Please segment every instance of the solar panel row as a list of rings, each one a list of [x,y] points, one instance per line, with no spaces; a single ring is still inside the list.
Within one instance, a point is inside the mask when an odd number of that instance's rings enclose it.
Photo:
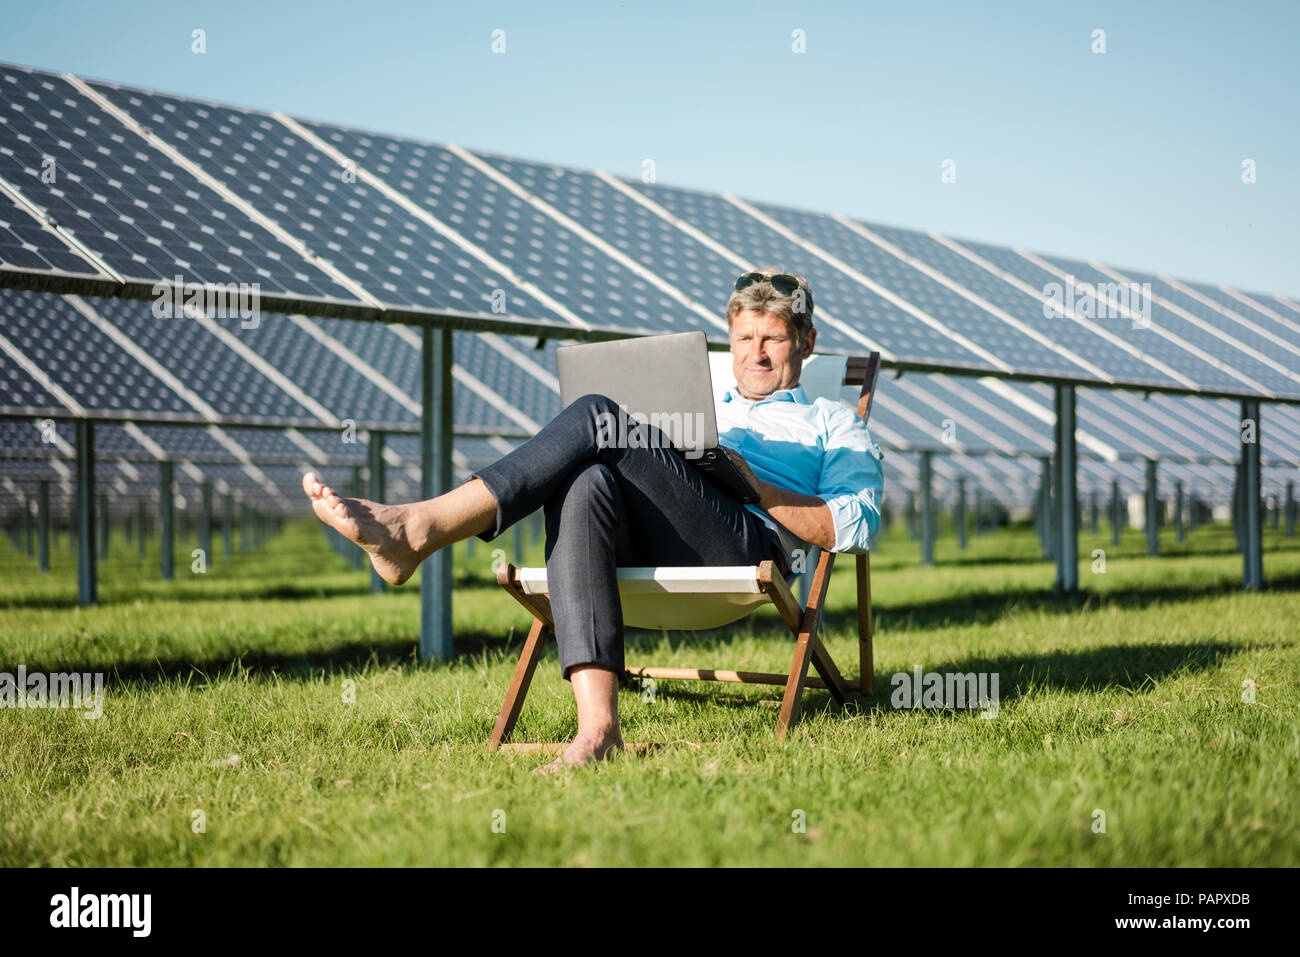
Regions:
[[[820,347],[848,353],[877,349],[896,367],[1218,394],[1300,398],[1300,309],[1292,302],[831,216],[505,158],[16,68],[0,68],[0,196],[0,283],[101,292],[89,281],[115,274],[136,299],[163,283],[257,283],[267,301],[289,310],[357,317],[452,316],[490,323],[502,316],[538,328],[661,332],[703,327],[721,338],[720,303],[735,273],[763,262],[790,265],[815,276]],[[146,458],[179,457],[188,481],[231,469],[268,494],[294,496],[293,467],[251,463],[336,458],[299,432],[238,429],[256,423],[413,430],[420,414],[420,338],[408,328],[260,312],[252,324],[214,317],[168,321],[71,298],[17,304],[22,317],[0,336],[1,375],[14,411],[134,417],[98,447],[134,443]],[[1042,472],[1030,457],[1051,454],[1052,390],[1036,382],[911,375],[880,392],[872,426],[897,457],[899,475],[915,477],[918,448],[982,455],[938,462],[939,483],[965,476],[1007,500],[1026,501]],[[1083,481],[1136,468],[1123,459],[1158,458],[1188,478],[1238,457],[1239,411],[1222,402],[1167,399],[1127,402],[1110,392],[1084,389],[1077,398]],[[553,344],[535,350],[515,338],[456,334],[454,420],[463,432],[529,435],[557,411]],[[1269,413],[1267,454],[1294,463],[1300,443],[1293,412]],[[124,460],[113,474],[122,491],[133,467]],[[204,430],[160,423],[218,421]],[[462,440],[456,466],[471,468]],[[285,470],[281,486],[265,470]]]
[[[10,317],[7,340],[28,362],[24,367],[0,355],[0,372],[8,384],[0,408],[26,414],[54,403],[41,396],[40,380],[58,389],[80,408],[140,420],[186,416],[201,422],[207,413],[227,425],[257,421],[307,427],[353,423],[355,428],[413,431],[418,425],[419,341],[408,329],[371,323],[270,316],[255,330],[243,330],[232,320],[153,319],[145,305],[124,301],[75,299],[21,291],[0,291],[0,306]],[[887,448],[998,455],[1051,454],[1051,393],[1047,386],[926,374],[911,374],[887,381],[879,391],[872,425]],[[1126,402],[1106,391],[1082,389],[1078,412],[1085,456],[1234,461],[1234,412],[1225,400],[1154,396],[1143,402]],[[456,333],[459,376],[468,387],[455,390],[457,429],[491,434],[531,434],[560,411],[553,347],[530,349],[518,339]],[[1293,430],[1294,413],[1279,406],[1265,431],[1265,461],[1300,461],[1300,439]]]
[[[80,241],[123,279],[150,287],[180,270],[193,281],[203,283],[260,282],[270,291],[311,300],[352,300],[348,291],[131,131],[61,77],[5,67],[0,72],[0,175],[16,186],[58,226]]]
[[[208,462],[181,458],[176,473],[176,494],[183,508],[198,509],[201,481],[210,482],[220,497],[230,491],[238,502],[254,502],[262,512],[289,514],[299,511],[301,462],[259,464],[254,473],[230,462]],[[1034,460],[948,457],[934,459],[934,502],[949,508],[957,501],[957,479],[965,478],[967,507],[973,507],[977,490],[985,503],[997,503],[1007,508],[1022,508],[1034,502],[1041,475],[1041,465]],[[71,513],[74,502],[74,484],[66,463],[36,458],[17,458],[10,449],[3,454],[3,477],[0,481],[0,518],[10,523],[36,500],[38,483],[43,480],[50,483],[51,507],[56,520]],[[139,458],[119,458],[107,452],[97,468],[98,488],[112,493],[103,502],[113,520],[134,516],[139,502],[145,502],[153,512],[160,480],[157,462]],[[1234,475],[1231,465],[1160,463],[1158,475],[1161,498],[1170,498],[1180,483],[1188,500],[1194,497],[1211,506],[1224,506],[1230,501]],[[1145,480],[1143,465],[1131,462],[1108,463],[1080,462],[1080,504],[1086,506],[1094,492],[1104,504],[1112,481],[1118,481],[1123,495],[1141,494]],[[896,510],[913,501],[919,473],[919,457],[910,453],[891,453],[887,462],[888,504]],[[394,498],[418,497],[419,475],[409,458],[389,467],[387,485]],[[1263,478],[1263,500],[1285,501],[1287,485],[1296,483],[1294,469],[1265,468]],[[457,442],[456,479],[460,480],[485,461],[480,451]],[[344,489],[351,488],[359,466],[315,466],[327,480]]]
[[[917,367],[1204,392],[1300,398],[1300,312],[1284,299],[1259,300],[1221,289],[767,204],[528,162],[15,67],[0,67],[5,108],[0,111],[0,175],[108,267],[137,285],[179,276],[198,282],[258,282],[269,300],[316,304],[313,314],[428,313],[656,333],[703,326],[721,336],[720,306],[735,272],[759,263],[796,264],[816,279],[820,347],[852,353],[878,347],[890,362]],[[25,226],[21,242],[10,223],[0,235],[17,260],[67,258],[68,248],[52,231]],[[1087,287],[1052,315],[1053,288],[1078,282],[1149,291],[1119,304]],[[6,258],[0,274],[29,268]]]

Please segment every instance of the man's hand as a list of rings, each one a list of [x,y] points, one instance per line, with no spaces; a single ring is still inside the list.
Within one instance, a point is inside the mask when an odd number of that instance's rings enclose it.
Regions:
[[[758,505],[774,519],[800,539],[827,550],[833,549],[836,542],[836,534],[830,509],[822,499],[792,491],[759,478],[739,453],[728,448],[727,453],[738,469],[760,495]]]
[[[761,498],[764,492],[764,486],[771,486],[756,475],[743,457],[737,452],[729,448],[724,448],[724,452],[727,457],[735,466],[737,470],[755,491],[759,493]]]

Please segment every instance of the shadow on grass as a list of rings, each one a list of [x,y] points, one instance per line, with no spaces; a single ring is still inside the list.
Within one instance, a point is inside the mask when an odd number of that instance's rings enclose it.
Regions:
[[[230,655],[203,659],[157,658],[146,661],[116,661],[100,660],[43,662],[39,659],[28,659],[22,662],[27,672],[104,672],[108,684],[144,686],[164,684],[180,679],[200,683],[234,675],[249,681],[305,680],[325,674],[348,674],[367,667],[447,668],[484,655],[517,656],[523,645],[498,633],[463,631],[455,636],[453,659],[418,663],[416,637],[361,641],[343,641],[318,650],[304,653],[273,653],[253,649]],[[18,663],[0,660],[0,672],[14,673]]]
[[[28,671],[103,671],[116,682],[149,685],[184,679],[204,681],[233,673],[246,680],[305,679],[323,673],[348,672],[368,666],[445,668],[486,654],[512,664],[520,652],[526,628],[517,627],[509,638],[497,632],[462,631],[455,636],[455,658],[425,666],[416,661],[416,634],[379,640],[341,642],[305,653],[273,653],[254,649],[200,661],[178,658],[149,660],[23,661]],[[897,606],[878,598],[874,618],[879,632],[989,623],[1020,611],[1068,614],[1093,611],[1110,606],[1129,609],[1236,594],[1241,586],[1231,582],[1203,585],[1166,585],[1063,596],[1050,590],[1012,589]],[[1046,656],[985,658],[926,665],[928,671],[1023,673],[1031,665],[1031,678],[1045,667],[1048,686],[1083,689],[1113,686],[1135,688],[1215,654],[1214,661],[1239,649],[1230,645],[1185,644],[1181,645],[1148,644],[1052,653]],[[792,646],[788,628],[774,615],[760,615],[719,630],[670,634],[704,653],[717,652],[710,666],[737,667],[732,645],[757,634]],[[633,664],[645,664],[664,637],[661,633],[627,629],[627,660]],[[848,607],[827,611],[822,631],[856,632],[856,612]],[[277,585],[258,593],[259,597],[319,598],[317,590]],[[805,697],[805,709],[838,709],[828,692],[812,691]],[[675,696],[718,702],[727,692],[696,693],[680,690],[684,682],[669,682]],[[1269,582],[1269,591],[1300,592],[1300,575]],[[553,638],[546,645],[540,668],[558,668]],[[357,587],[330,593],[362,594],[367,586],[361,582]],[[1006,685],[1001,697],[1015,697],[1017,685]],[[12,672],[17,663],[0,660],[0,670]],[[876,675],[878,690],[889,685]]]
[[[935,559],[934,567],[952,566],[956,567],[1047,564],[1055,561],[1036,552],[1014,555],[984,555],[973,552],[959,553]],[[1240,550],[1230,543],[1224,544],[1187,543],[1179,544],[1162,542],[1160,558],[1201,558],[1220,557],[1240,554]],[[1133,545],[1126,543],[1121,546],[1106,545],[1107,554],[1110,559],[1144,559],[1149,557],[1145,551],[1145,545]],[[1265,554],[1285,554],[1296,550],[1294,546],[1272,543],[1272,547],[1265,547]],[[1087,552],[1080,546],[1081,561],[1086,560]],[[916,550],[919,555],[920,542],[909,542]],[[914,561],[909,561],[899,567],[915,567]],[[891,553],[882,551],[882,555],[888,558]]]
[[[933,601],[894,605],[884,596],[877,595],[872,604],[876,628],[886,630],[905,630],[992,623],[1014,612],[1043,612],[1065,614],[1096,611],[1105,608],[1142,609],[1156,605],[1222,597],[1242,593],[1241,585],[1232,581],[1212,584],[1140,586],[1063,595],[1051,589],[1014,588],[938,599]],[[829,609],[824,615],[823,628],[831,630],[856,630],[857,624],[856,609]],[[1267,591],[1277,593],[1300,592],[1300,576],[1288,576],[1268,581]],[[784,627],[777,619],[755,619],[755,630],[780,632]]]
[[[306,680],[315,676],[353,673],[367,667],[445,668],[485,654],[511,665],[523,648],[520,640],[504,640],[499,634],[475,632],[456,636],[456,659],[427,666],[417,663],[413,639],[346,642],[308,654],[270,654],[253,651],[200,662],[162,658],[147,662],[92,662],[45,667],[38,661],[25,664],[29,671],[106,671],[109,685],[147,688],[177,681],[198,684],[234,676],[244,681]],[[1035,689],[1092,692],[1120,689],[1143,693],[1171,674],[1210,670],[1243,650],[1239,645],[1208,643],[1140,644],[1044,653],[1040,655],[976,656],[924,664],[925,672],[999,675],[999,705],[1004,705]],[[774,706],[784,693],[782,687],[658,679],[655,693],[669,699],[691,701],[724,709],[772,708],[773,729],[778,717]],[[850,703],[841,706],[826,690],[808,689],[803,694],[801,711],[804,716],[892,713],[893,675],[875,672],[872,697],[853,695]],[[703,654],[718,653],[711,665],[724,667],[729,647],[738,636],[731,630],[695,633],[691,647]],[[628,658],[635,664],[641,664],[661,639],[658,633],[628,632]],[[538,669],[559,668],[554,642],[549,640]],[[949,709],[919,709],[911,713],[954,719],[962,712]],[[624,689],[635,693],[639,687],[636,678],[623,681]],[[502,674],[499,691],[504,699],[509,680]],[[851,677],[856,669],[841,661]]]
[[[183,589],[170,589],[165,583],[157,582],[134,586],[101,584],[98,607],[110,607],[133,603],[138,600],[174,600],[188,603],[251,600],[305,601],[342,597],[353,597],[369,594],[371,578],[358,572],[356,580],[341,584],[326,585],[283,582],[267,585],[241,584],[239,579],[228,580],[214,579],[209,588],[196,588],[187,582]],[[56,593],[7,596],[0,596],[0,609],[35,609],[66,610],[78,607],[75,583]],[[495,576],[466,572],[456,575],[452,586],[460,589],[496,587]],[[387,588],[389,592],[399,593],[404,590],[416,593],[419,589],[408,584],[405,589]]]
[[[999,675],[998,700],[999,707],[1023,697],[1029,691],[1053,690],[1073,692],[1098,692],[1119,689],[1140,693],[1153,689],[1160,680],[1174,674],[1211,670],[1244,649],[1237,645],[1206,642],[1200,643],[1124,645],[1089,649],[1076,652],[1056,651],[1038,655],[978,656],[924,664],[925,673]],[[890,699],[897,685],[892,674],[874,672],[873,679],[874,692],[870,697],[854,695],[850,704],[840,705],[826,690],[805,690],[801,710],[804,715],[881,714],[898,711],[953,718],[964,712],[956,709],[894,709]],[[759,701],[776,701],[784,692],[779,686],[767,686],[771,694],[744,696],[715,684],[715,691],[684,690],[688,687],[706,687],[708,683],[658,678],[655,692],[662,697],[710,704],[721,707],[744,708],[759,706]],[[904,672],[909,688],[913,678],[912,672]]]
[[[301,601],[364,595],[369,591],[369,581],[337,586],[303,585],[288,583],[260,586],[239,585],[237,579],[227,584],[218,580],[209,589],[193,589],[188,586],[183,589],[170,590],[163,583],[152,587],[124,587],[119,595],[113,585],[101,585],[101,597],[96,607],[111,607],[131,604],[138,600],[171,600],[191,603],[254,600]],[[0,597],[0,609],[38,609],[65,610],[79,607],[75,590],[61,594]]]

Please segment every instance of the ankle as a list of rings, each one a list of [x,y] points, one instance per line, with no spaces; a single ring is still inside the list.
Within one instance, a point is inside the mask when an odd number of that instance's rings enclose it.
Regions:
[[[425,514],[422,506],[426,503],[415,503],[401,506],[401,526],[406,542],[420,560],[427,558],[442,546],[435,538],[436,526],[430,517]]]
[[[621,741],[621,730],[618,722],[616,718],[611,722],[594,722],[586,725],[580,724],[575,740],[610,742],[615,741]]]

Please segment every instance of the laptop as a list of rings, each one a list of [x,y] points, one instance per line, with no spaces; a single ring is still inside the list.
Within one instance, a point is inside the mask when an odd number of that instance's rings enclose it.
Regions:
[[[644,422],[661,430],[651,436],[660,436],[717,487],[743,504],[758,504],[755,477],[745,462],[718,443],[716,415],[705,333],[699,331],[559,347],[556,351],[561,397],[564,407],[587,393],[605,394],[623,407],[627,414],[602,426],[609,441],[624,445],[629,430]]]

